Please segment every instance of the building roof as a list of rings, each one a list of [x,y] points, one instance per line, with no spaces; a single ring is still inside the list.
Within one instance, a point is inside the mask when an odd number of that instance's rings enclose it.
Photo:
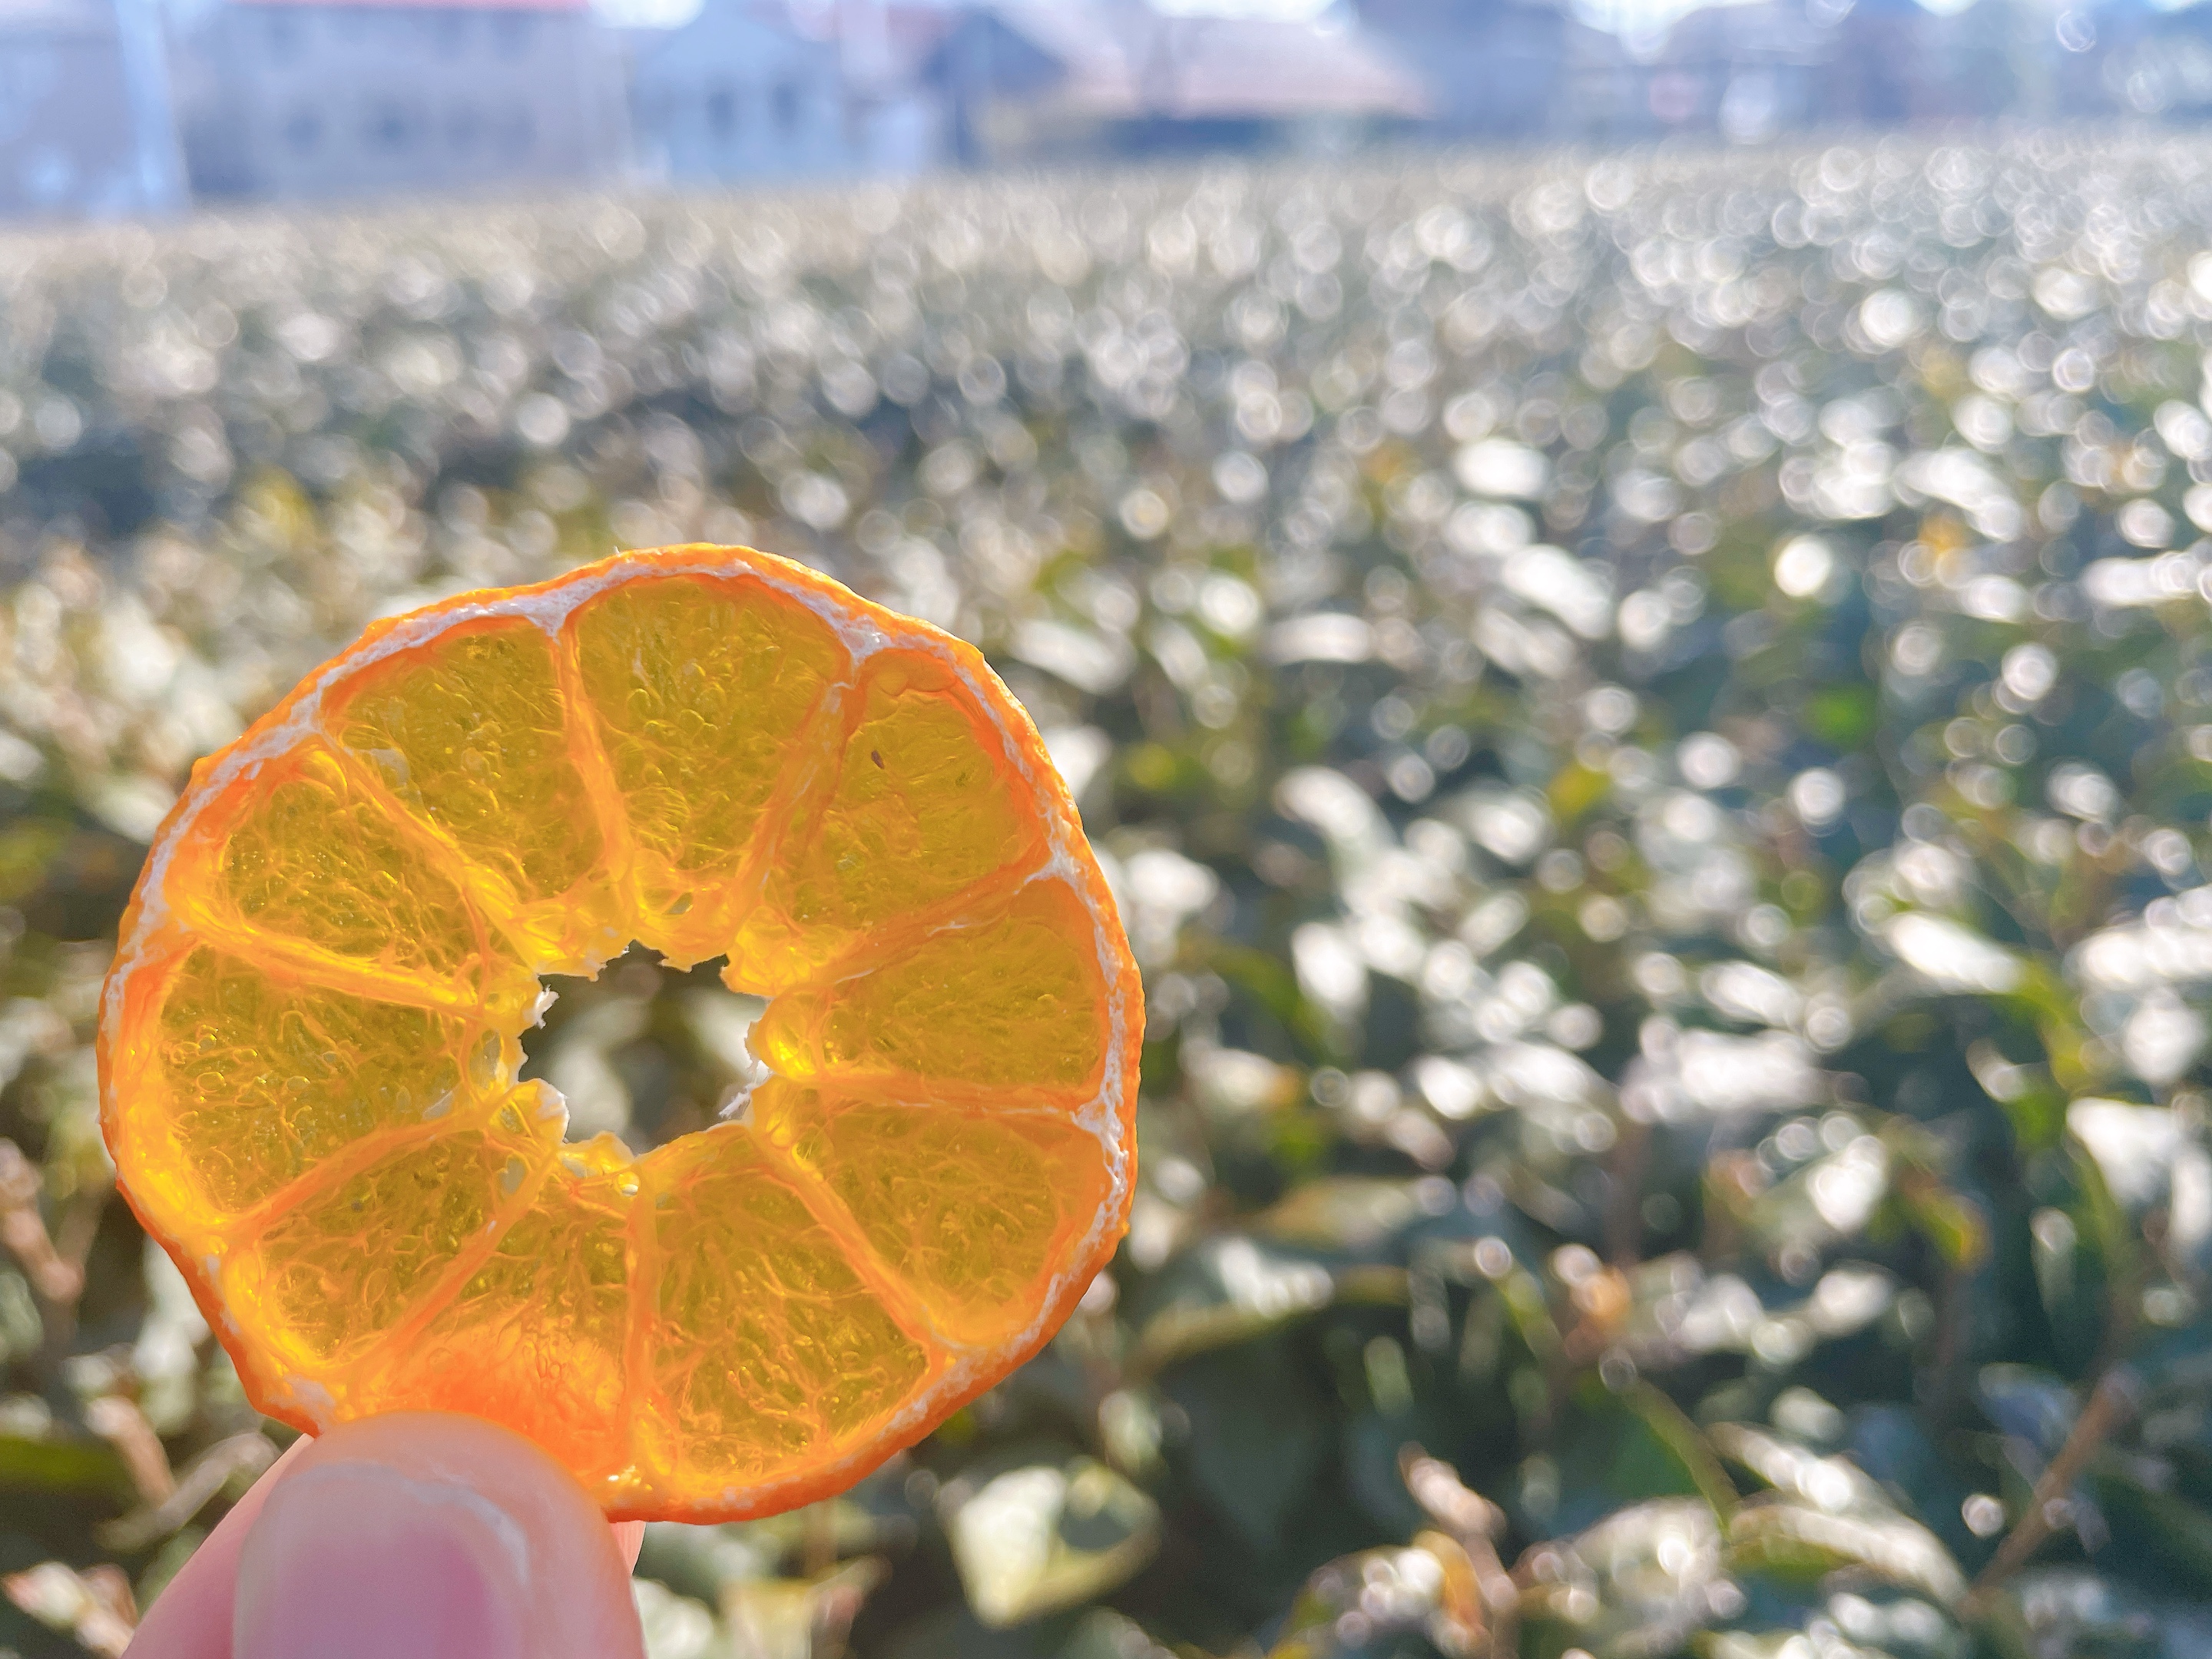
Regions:
[[[590,13],[592,0],[229,0],[233,4],[261,8],[288,8],[307,9],[356,9],[419,11],[553,13],[568,15]]]
[[[787,40],[799,48],[836,51],[840,72],[848,85],[856,88],[906,84],[919,76],[929,55],[961,22],[968,12],[951,4],[908,3],[906,0],[815,0],[811,3],[795,3],[793,0],[702,0],[695,14],[674,27],[651,26],[630,30],[642,54],[679,61],[684,51],[743,40],[749,28]],[[344,3],[346,0],[322,0],[322,3]]]
[[[112,33],[116,27],[113,6],[103,0],[0,0],[0,34]]]
[[[635,64],[640,88],[665,76],[684,79],[702,73],[724,77],[740,66],[748,77],[769,78],[799,68],[837,67],[837,42],[793,30],[779,16],[761,7],[708,2],[689,21],[672,28],[641,30],[635,34]]]
[[[1359,30],[1340,22],[1162,15],[1143,6],[1104,0],[1031,1],[990,8],[999,21],[1063,66],[1064,77],[1048,96],[1055,108],[1093,118],[1276,119],[1316,115],[1420,116],[1429,112],[1426,88]]]
[[[1752,3],[1705,5],[1678,17],[1668,32],[1660,60],[1668,64],[1731,62],[1739,58],[1810,63],[1824,58],[1832,42],[1833,30],[1813,21],[1796,0],[1753,0]],[[1911,0],[1905,3],[1917,13]]]
[[[812,39],[836,44],[843,73],[852,84],[902,83],[916,76],[932,52],[962,22],[964,9],[945,3],[911,3],[907,0],[814,0],[811,5],[791,3],[791,0],[751,0],[753,12]]]

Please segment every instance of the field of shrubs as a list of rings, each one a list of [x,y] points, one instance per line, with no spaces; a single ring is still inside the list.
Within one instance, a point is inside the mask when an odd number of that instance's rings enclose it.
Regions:
[[[173,1270],[117,1200],[94,1119],[94,996],[146,840],[186,772],[373,618],[464,587],[533,580],[622,547],[705,539],[778,550],[980,643],[1045,730],[1110,871],[1148,987],[1139,1196],[1121,1255],[1043,1357],[840,1501],[757,1524],[652,1529],[637,1585],[654,1659],[1409,1655],[1732,1659],[2197,1655],[2212,1648],[2212,839],[2211,144],[2027,134],[1983,145],[1872,140],[1765,157],[1395,158],[1323,169],[1233,166],[763,197],[458,206],[0,237],[0,1650],[116,1655],[142,1607],[276,1450]],[[634,955],[562,994],[531,1054],[577,1121],[649,1145],[708,1121],[732,1067],[727,994]]]

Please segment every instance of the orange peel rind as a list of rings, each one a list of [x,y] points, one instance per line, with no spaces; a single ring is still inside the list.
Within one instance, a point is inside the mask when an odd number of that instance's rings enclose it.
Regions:
[[[466,1410],[514,1427],[566,1463],[613,1517],[720,1521],[769,1513],[838,1492],[1029,1358],[1066,1318],[1127,1227],[1142,994],[1112,902],[1071,802],[1032,725],[974,648],[787,562],[744,549],[685,547],[620,556],[531,587],[460,596],[373,627],[193,775],[155,839],[103,993],[99,1050],[102,1126],[129,1203],[179,1264],[259,1410],[307,1431],[384,1410]],[[727,954],[729,984],[769,998],[751,1045],[771,1073],[738,1117],[635,1157],[611,1135],[570,1144],[559,1095],[515,1076],[546,975],[592,972],[635,939],[681,966]]]

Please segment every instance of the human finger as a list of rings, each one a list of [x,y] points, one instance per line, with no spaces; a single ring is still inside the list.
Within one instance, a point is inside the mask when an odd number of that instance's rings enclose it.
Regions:
[[[193,1585],[172,1620],[157,1626],[171,1595],[161,1597],[132,1650],[148,1659],[380,1659],[400,1652],[423,1659],[635,1658],[642,1648],[628,1583],[636,1539],[617,1534],[575,1480],[524,1439],[477,1419],[408,1413],[341,1425],[288,1457],[282,1476],[256,1488],[259,1504],[224,1561],[212,1562],[209,1582]]]
[[[232,1508],[161,1592],[146,1613],[127,1652],[127,1659],[229,1659],[233,1600],[240,1555],[246,1535],[273,1486],[313,1442],[304,1437],[293,1443]]]

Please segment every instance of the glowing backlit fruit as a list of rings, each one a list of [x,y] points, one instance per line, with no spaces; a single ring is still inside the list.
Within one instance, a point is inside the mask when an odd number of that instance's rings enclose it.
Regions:
[[[182,1267],[261,1409],[305,1429],[391,1408],[466,1410],[507,1424],[562,1458],[617,1517],[727,1518],[768,1512],[839,1489],[1019,1364],[1054,1330],[1115,1247],[1129,1206],[1140,996],[1121,927],[1073,809],[1032,726],[972,649],[777,558],[696,546],[618,557],[536,587],[463,597],[376,627],[195,775],[154,844],[105,993],[100,1053],[104,1128],[132,1207]],[[684,965],[727,953],[729,984],[771,999],[750,1040],[773,1073],[738,1117],[635,1158],[610,1136],[569,1145],[559,1096],[515,1074],[544,974],[592,972],[634,939]]]

